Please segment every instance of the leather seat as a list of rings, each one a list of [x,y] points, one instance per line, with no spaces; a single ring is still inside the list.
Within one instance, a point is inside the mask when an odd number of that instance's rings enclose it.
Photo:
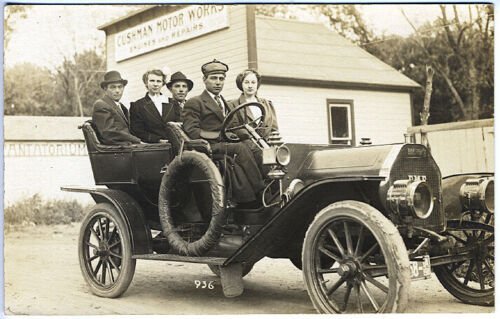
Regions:
[[[99,138],[97,134],[97,131],[92,121],[88,120],[78,127],[82,129],[87,147],[88,153],[103,152],[113,152],[127,149],[128,146],[122,145],[105,145],[101,143]]]
[[[181,149],[186,150],[194,150],[205,154],[210,157],[212,157],[212,151],[209,143],[205,140],[201,139],[197,139],[193,140],[187,135],[183,129],[181,122],[167,122],[167,134],[169,141],[172,145],[173,151],[178,155]]]

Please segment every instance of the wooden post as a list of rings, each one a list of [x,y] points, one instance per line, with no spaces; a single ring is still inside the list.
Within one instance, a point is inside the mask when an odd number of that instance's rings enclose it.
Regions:
[[[429,113],[430,106],[430,102],[432,90],[432,83],[433,79],[434,71],[432,67],[428,65],[426,65],[426,73],[427,77],[426,82],[425,94],[422,113],[420,113],[421,125],[427,125],[430,112]]]
[[[429,108],[430,110],[430,102],[432,90],[432,83],[433,79],[434,71],[432,67],[426,64],[426,76],[427,74],[425,93],[423,106],[423,110],[420,114],[421,125],[428,125],[428,120],[430,113]],[[427,147],[430,152],[430,145],[427,136],[427,132],[421,130],[421,143]]]

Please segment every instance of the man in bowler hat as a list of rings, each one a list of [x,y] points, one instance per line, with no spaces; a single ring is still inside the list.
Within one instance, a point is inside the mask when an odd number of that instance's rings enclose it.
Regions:
[[[233,188],[233,201],[239,203],[246,203],[255,201],[264,187],[264,183],[261,177],[261,173],[252,153],[248,146],[241,142],[235,143],[221,142],[220,135],[223,121],[225,117],[230,110],[226,101],[221,95],[228,67],[225,63],[213,59],[213,61],[206,63],[201,67],[205,89],[201,95],[193,97],[186,102],[182,114],[182,118],[184,125],[184,129],[190,138],[195,139],[201,138],[207,140],[210,144],[214,154],[226,154],[233,158],[236,166],[231,177]]]
[[[97,133],[102,143],[108,145],[128,145],[141,143],[140,139],[129,132],[129,118],[128,111],[124,105],[120,102],[125,87],[128,81],[122,78],[119,72],[115,71],[109,71],[104,75],[104,79],[101,83],[101,87],[104,91],[105,95],[94,103],[93,108],[92,120],[97,130]]]
[[[164,143],[168,141],[166,125],[169,122],[181,122],[181,112],[187,93],[193,88],[193,82],[186,77],[182,72],[177,72],[172,75],[170,81],[166,83],[166,76],[161,70],[154,69],[146,72],[143,76],[143,81],[148,91],[144,97],[136,101],[131,103],[130,114],[132,133],[140,138],[143,142],[152,143]],[[160,91],[165,84],[172,93],[173,98],[167,99]]]

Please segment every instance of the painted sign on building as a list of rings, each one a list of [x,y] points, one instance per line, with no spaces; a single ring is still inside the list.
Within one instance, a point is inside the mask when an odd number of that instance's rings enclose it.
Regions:
[[[193,5],[188,7],[149,21],[125,30],[116,34],[115,41],[115,60],[118,62],[135,56],[197,37],[229,26],[228,10],[226,5]]]
[[[87,156],[87,150],[84,142],[69,142],[65,141],[61,142],[28,142],[24,141],[18,142],[12,142],[6,141],[4,145],[4,153],[5,157],[29,157],[52,156]]]

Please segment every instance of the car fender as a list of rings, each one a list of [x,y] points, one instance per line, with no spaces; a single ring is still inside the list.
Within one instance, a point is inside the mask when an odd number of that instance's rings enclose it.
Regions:
[[[226,261],[224,265],[228,265],[234,262],[241,262],[254,263],[266,256],[273,256],[275,252],[279,251],[286,256],[280,256],[281,257],[293,256],[294,252],[290,248],[291,243],[299,241],[300,244],[303,239],[305,232],[315,216],[323,207],[314,207],[314,203],[327,194],[329,199],[328,201],[324,201],[325,205],[333,203],[337,201],[349,199],[363,201],[363,194],[348,196],[344,191],[350,189],[354,191],[350,193],[362,193],[361,189],[372,189],[374,192],[378,190],[378,186],[385,177],[375,176],[347,176],[321,180],[308,185],[303,189],[282,208],[238,249]],[[337,192],[340,188],[344,192]],[[298,245],[299,250],[302,245]]]
[[[148,254],[153,253],[152,246],[152,238],[151,233],[148,227],[141,208],[137,201],[123,191],[103,188],[91,187],[60,187],[64,191],[86,193],[90,194],[92,196],[96,203],[109,203],[113,205],[121,215],[129,228],[131,236],[132,250],[132,255],[141,254]]]

